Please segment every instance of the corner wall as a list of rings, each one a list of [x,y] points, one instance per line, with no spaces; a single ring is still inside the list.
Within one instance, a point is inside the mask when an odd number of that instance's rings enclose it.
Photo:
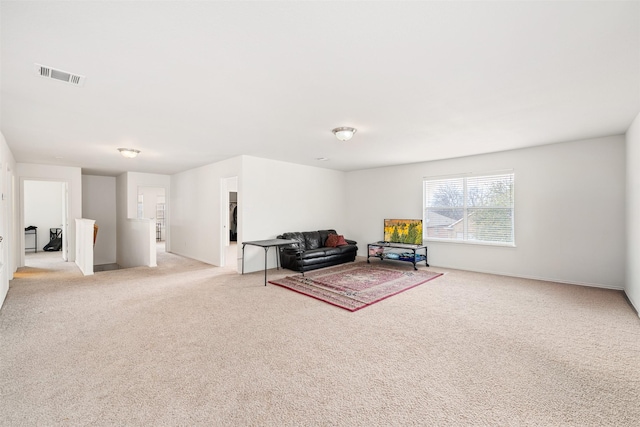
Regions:
[[[128,217],[129,193],[128,189],[133,186],[129,180],[129,173],[124,173],[116,177],[116,210],[117,240],[116,261],[119,266],[123,268],[127,268],[141,266],[156,267],[155,226],[154,221],[149,219],[139,219]]]
[[[132,172],[127,172],[126,203],[126,218],[137,218],[138,187],[160,187],[165,189],[165,220],[167,224],[170,219],[171,213],[170,193],[171,195],[171,175]],[[171,252],[171,237],[170,233],[166,233],[165,240],[166,250]],[[155,235],[155,220],[154,223],[154,237]]]
[[[524,149],[446,160],[352,172],[347,174],[349,223],[353,238],[359,242],[359,255],[366,255],[366,243],[382,240],[383,218],[422,218],[423,206],[422,177],[513,169],[515,173],[515,248],[455,243],[427,242],[429,263],[434,266],[618,289],[623,289],[625,280],[625,140],[623,135],[602,138],[554,144]]]
[[[185,171],[171,176],[171,193],[166,195],[166,200],[170,201],[172,212],[168,221],[169,233],[171,240],[171,252],[217,266],[221,266],[221,238],[220,225],[222,221],[221,208],[221,179],[240,175],[242,170],[242,157],[236,157],[231,159]]]
[[[311,231],[331,228],[352,239],[346,216],[347,194],[345,186],[345,172],[284,162],[248,156],[244,156],[243,164],[242,185],[238,192],[240,212],[238,216],[238,221],[241,232],[238,237],[238,242],[276,238],[281,233],[293,231]],[[264,269],[264,249],[247,246],[245,250],[245,271],[255,271]],[[269,268],[276,268],[275,248],[269,250]]]
[[[626,185],[627,207],[627,252],[625,293],[640,316],[640,113],[631,125],[626,134],[626,154],[627,168]]]
[[[66,225],[68,261],[75,262],[75,233],[75,219],[82,218],[82,186],[81,169],[77,167],[68,167],[48,165],[19,163],[16,165],[17,175],[20,181],[20,217],[18,222],[20,223],[20,229],[24,230],[23,211],[23,187],[22,183],[26,180],[41,180],[65,182],[68,184],[68,222]],[[21,243],[20,254],[20,261],[19,266],[24,266],[24,247]]]
[[[94,257],[93,261],[94,265],[99,265],[116,263],[117,234],[116,213],[116,178],[103,176],[82,175],[82,207],[83,217],[95,220],[98,227],[98,232],[94,250]]]
[[[18,215],[16,199],[15,182],[16,163],[12,153],[8,146],[4,137],[0,131],[0,190],[1,194],[0,201],[0,235],[3,239],[0,243],[0,308],[6,297],[9,287],[9,280],[13,279],[13,274],[16,270],[18,265],[19,255],[18,232],[19,228],[17,220]]]
[[[94,247],[93,245],[94,229],[95,220],[91,219],[75,219],[76,237],[76,253],[75,262],[81,271],[85,276],[94,274],[93,268],[94,264]]]
[[[350,237],[345,215],[346,195],[343,172],[248,156],[240,156],[235,158],[176,174],[171,177],[173,211],[170,223],[170,232],[172,239],[172,252],[215,265],[221,266],[221,248],[224,242],[221,233],[221,225],[223,221],[223,210],[228,210],[228,206],[221,206],[222,179],[238,176],[238,244],[241,249],[243,241],[271,239],[284,232],[315,230],[326,228],[336,228],[338,232]],[[247,246],[245,252],[245,273],[264,269],[264,249]],[[268,268],[276,267],[275,249],[269,249]]]

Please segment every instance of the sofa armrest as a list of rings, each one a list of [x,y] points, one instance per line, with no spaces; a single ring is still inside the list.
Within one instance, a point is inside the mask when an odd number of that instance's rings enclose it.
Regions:
[[[353,240],[347,239],[344,240],[349,244],[353,245],[357,245],[357,242]]]
[[[301,252],[298,246],[293,244],[290,246],[281,246],[279,251],[290,254],[294,254],[300,252]]]

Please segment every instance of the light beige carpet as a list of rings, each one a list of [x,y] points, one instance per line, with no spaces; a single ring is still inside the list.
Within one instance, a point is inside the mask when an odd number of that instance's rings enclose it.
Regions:
[[[13,281],[0,316],[0,425],[7,426],[126,426],[396,426],[416,425],[460,426],[503,425],[524,426],[636,426],[640,417],[640,321],[621,292],[456,271],[354,313],[276,286],[263,286],[263,271],[244,275],[166,253],[159,253],[158,268],[138,268],[103,272],[83,278],[73,264],[43,260],[38,267],[21,269]],[[269,270],[269,279],[292,274],[287,270]]]

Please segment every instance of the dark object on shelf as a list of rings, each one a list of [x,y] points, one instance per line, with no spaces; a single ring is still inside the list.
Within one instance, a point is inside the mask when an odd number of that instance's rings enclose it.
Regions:
[[[415,244],[392,243],[387,241],[380,241],[378,242],[368,244],[367,253],[367,263],[370,263],[370,258],[374,257],[384,261],[385,259],[409,262],[413,264],[414,270],[417,270],[417,263],[423,261],[428,268],[429,266],[427,259],[427,245]],[[407,250],[406,252],[398,253],[386,250],[389,249],[403,249]],[[424,254],[423,254],[417,252],[423,250],[424,250]]]
[[[234,202],[230,203],[230,208],[232,208],[231,214],[230,225],[230,241],[237,241],[237,202]]]
[[[44,246],[43,249],[45,251],[60,251],[62,247],[62,228],[50,228],[50,239],[49,243]]]
[[[404,261],[412,262],[414,261],[414,257],[413,253],[405,252],[400,254],[398,259]],[[426,256],[422,254],[415,254],[415,261],[417,262],[426,260]]]
[[[280,258],[281,266],[288,269],[302,272],[344,263],[355,261],[357,250],[357,242],[352,240],[345,239],[346,244],[342,244],[336,247],[327,244],[328,235],[338,235],[337,230],[329,229],[327,230],[301,232],[287,232],[277,237],[280,239],[292,239],[297,241],[299,245],[292,245],[280,248]]]
[[[25,250],[34,250],[35,253],[37,253],[37,246],[38,248],[37,241],[37,226],[32,226],[32,225],[25,228]],[[26,236],[29,235],[33,235],[34,237],[34,246],[30,247],[26,247]]]

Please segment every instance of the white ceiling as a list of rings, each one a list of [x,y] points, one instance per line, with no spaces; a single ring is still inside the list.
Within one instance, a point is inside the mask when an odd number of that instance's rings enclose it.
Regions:
[[[640,2],[583,1],[371,2],[241,2],[1,1],[1,129],[17,162],[81,166],[85,173],[112,175],[127,171],[171,174],[243,154],[346,171],[477,154],[544,144],[624,133],[640,110]],[[35,75],[35,62],[86,76],[83,88]],[[337,126],[353,126],[359,130],[350,142],[339,142],[330,131]],[[143,151],[137,159],[123,159],[115,149],[130,146]]]

